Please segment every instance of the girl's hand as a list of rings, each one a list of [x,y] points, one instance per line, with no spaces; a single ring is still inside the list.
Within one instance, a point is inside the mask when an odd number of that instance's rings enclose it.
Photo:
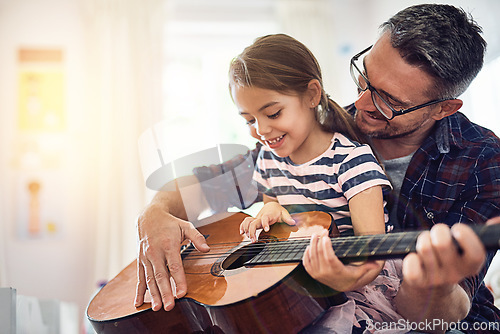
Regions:
[[[272,201],[265,204],[256,217],[246,217],[240,225],[240,234],[246,234],[253,242],[257,242],[256,233],[256,229],[263,228],[265,232],[269,231],[271,225],[279,221],[284,222],[290,225],[295,225],[295,221],[293,220],[291,216],[286,209],[281,206],[278,202]]]
[[[374,280],[381,270],[385,261],[369,261],[362,264],[352,264],[344,265],[335,254],[332,245],[331,240],[328,235],[328,231],[325,230],[322,235],[312,235],[310,245],[307,247],[303,257],[303,264],[307,272],[316,280],[340,292],[351,291],[363,286]]]

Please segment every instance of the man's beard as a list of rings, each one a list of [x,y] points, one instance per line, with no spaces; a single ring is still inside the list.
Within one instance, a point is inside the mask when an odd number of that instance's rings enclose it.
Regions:
[[[390,133],[389,131],[374,131],[371,133],[363,133],[367,136],[371,138],[378,139],[395,139],[404,137],[414,133],[415,132],[420,128],[416,127],[412,129],[405,129],[402,131],[398,131],[394,133]],[[363,132],[362,128],[361,131]]]
[[[396,139],[405,137],[410,135],[420,129],[423,125],[430,120],[426,118],[424,121],[417,125],[414,124],[412,127],[408,127],[396,129],[392,128],[388,125],[384,129],[371,131],[366,131],[363,127],[358,124],[357,119],[357,114],[361,111],[357,110],[354,118],[359,130],[366,136],[373,139]]]

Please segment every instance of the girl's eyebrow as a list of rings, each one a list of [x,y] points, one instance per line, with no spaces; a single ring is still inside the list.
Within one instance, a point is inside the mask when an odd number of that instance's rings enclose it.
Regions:
[[[274,101],[267,103],[263,105],[263,106],[258,109],[259,112],[261,112],[267,108],[268,108],[275,105],[279,103],[280,102]],[[243,111],[239,111],[240,116],[241,115],[246,115],[250,113]]]
[[[261,112],[267,108],[272,106],[276,104],[278,104],[278,102],[274,101],[267,103],[260,108],[259,107],[259,112]]]

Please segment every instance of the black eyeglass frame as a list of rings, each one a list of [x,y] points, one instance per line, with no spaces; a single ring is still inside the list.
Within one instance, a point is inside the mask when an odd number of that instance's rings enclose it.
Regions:
[[[433,100],[410,108],[404,109],[396,110],[386,101],[382,97],[378,91],[374,88],[366,77],[363,73],[358,67],[355,63],[360,57],[371,49],[374,46],[372,45],[367,48],[352,57],[350,61],[350,70],[351,76],[359,90],[363,92],[370,90],[372,97],[372,101],[377,109],[386,119],[391,120],[395,117],[401,115],[441,102],[454,99],[455,98],[445,98]],[[374,99],[374,93],[378,96],[383,103],[392,111],[392,117],[388,117],[381,109],[378,105]],[[366,83],[366,88],[363,89],[359,84],[359,79],[355,75],[353,68],[354,66],[358,72]]]

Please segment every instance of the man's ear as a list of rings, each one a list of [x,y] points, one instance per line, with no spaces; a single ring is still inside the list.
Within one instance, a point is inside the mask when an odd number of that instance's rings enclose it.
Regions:
[[[463,101],[459,99],[449,99],[451,100],[447,100],[440,103],[440,109],[437,113],[433,115],[433,119],[437,121],[443,119],[443,118],[451,115],[458,111],[462,106],[463,105]]]
[[[311,107],[315,107],[319,104],[321,100],[322,88],[320,82],[316,79],[312,79],[308,84],[308,88],[307,93],[309,98],[309,102]]]

